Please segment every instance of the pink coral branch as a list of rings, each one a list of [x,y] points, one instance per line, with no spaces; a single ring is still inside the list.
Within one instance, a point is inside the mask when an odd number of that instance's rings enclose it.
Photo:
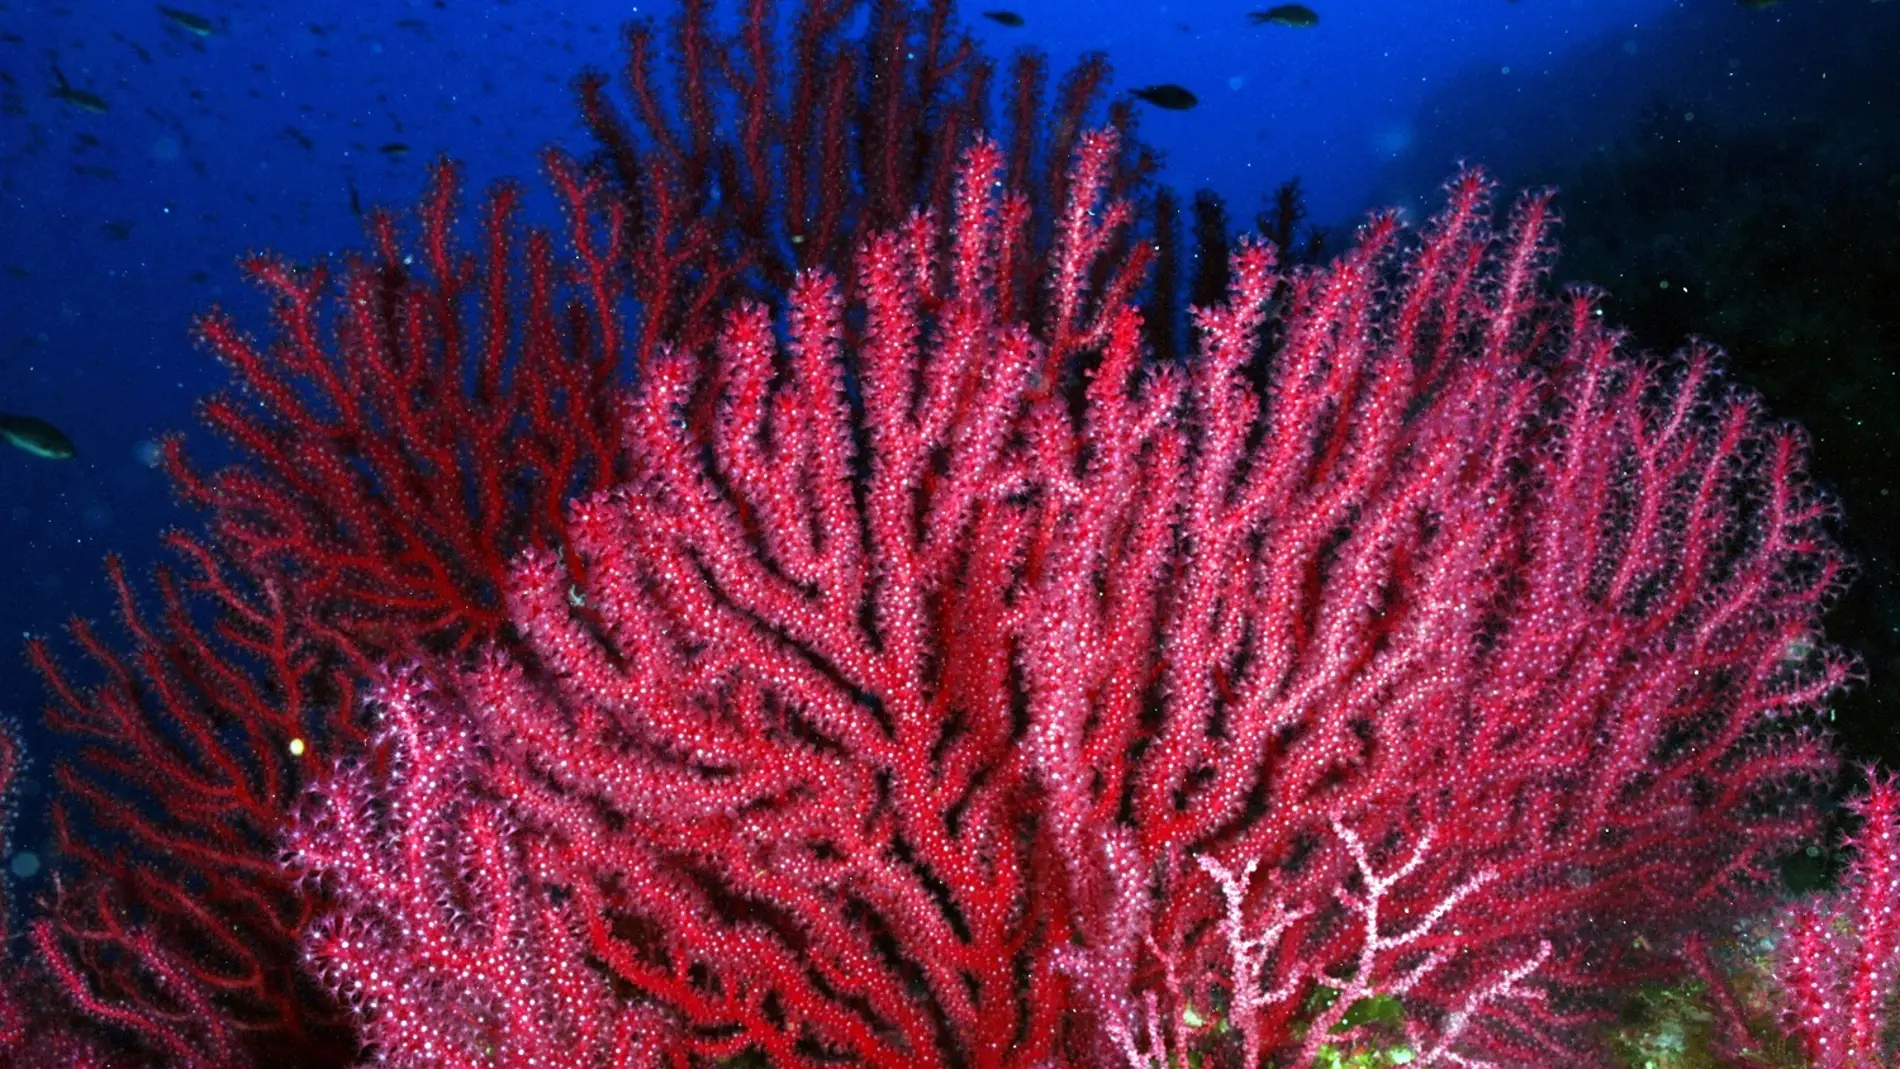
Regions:
[[[1886,1063],[1892,1059],[1893,1009],[1900,967],[1900,781],[1890,774],[1873,773],[1866,793],[1851,804],[1862,823],[1847,845],[1853,852],[1840,893],[1788,907],[1782,920],[1780,960],[1775,973],[1785,994],[1784,1023],[1821,1069]]]

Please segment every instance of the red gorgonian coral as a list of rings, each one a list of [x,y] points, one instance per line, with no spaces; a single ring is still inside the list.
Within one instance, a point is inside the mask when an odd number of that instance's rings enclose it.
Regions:
[[[1133,210],[1104,192],[1114,136],[1082,138],[1039,285],[1050,314],[1034,328],[1010,308],[1012,247],[1034,220],[989,142],[965,154],[951,218],[922,213],[861,243],[849,289],[823,270],[801,273],[780,308],[737,305],[708,352],[660,350],[642,366],[625,424],[630,483],[572,506],[568,553],[528,552],[509,578],[509,616],[525,643],[384,683],[390,777],[355,770],[333,784],[294,839],[293,862],[342,901],[310,947],[385,1055],[427,1048],[447,1064],[527,1064],[496,1036],[540,1037],[588,1064],[706,1064],[752,1050],[781,1066],[1208,1064],[1308,1066],[1346,1049],[1404,1045],[1422,1065],[1587,1063],[1590,997],[1649,967],[1643,944],[1732,901],[1813,821],[1782,792],[1833,769],[1832,752],[1802,718],[1850,669],[1818,636],[1818,611],[1841,573],[1794,429],[1772,424],[1701,348],[1667,361],[1622,354],[1587,293],[1541,294],[1550,249],[1548,197],[1526,196],[1494,233],[1482,177],[1461,174],[1441,215],[1415,237],[1381,215],[1328,267],[1276,275],[1270,247],[1241,244],[1225,302],[1194,311],[1199,350],[1180,363],[1151,359],[1130,294],[1103,261]],[[687,419],[705,364],[719,369],[712,420]],[[509,993],[539,968],[565,980],[524,1000]],[[449,780],[429,776],[444,746],[458,753]]]

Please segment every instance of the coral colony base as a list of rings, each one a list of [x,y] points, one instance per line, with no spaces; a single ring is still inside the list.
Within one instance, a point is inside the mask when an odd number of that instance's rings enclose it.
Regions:
[[[132,640],[123,651],[75,626],[106,681],[82,688],[35,642],[59,726],[89,743],[58,775],[66,872],[0,1002],[11,1065],[782,1066],[1600,1065],[1615,993],[1635,983],[1707,978],[1734,1064],[1759,1064],[1753,1018],[1777,1016],[1812,1065],[1875,1065],[1896,953],[1896,788],[1879,780],[1842,897],[1801,905],[1783,926],[1783,986],[1753,1005],[1727,988],[1705,940],[1765,901],[1775,859],[1818,825],[1801,789],[1833,774],[1836,758],[1809,715],[1852,671],[1817,626],[1843,571],[1795,429],[1773,423],[1700,347],[1668,360],[1630,355],[1584,291],[1549,296],[1550,199],[1527,195],[1494,230],[1487,181],[1466,171],[1421,231],[1377,215],[1331,264],[1284,268],[1270,244],[1242,239],[1176,352],[1173,297],[1147,271],[1170,254],[1123,111],[1094,131],[1080,121],[1106,72],[1089,60],[1045,110],[1034,59],[1012,68],[1008,133],[984,121],[991,69],[938,7],[877,3],[862,38],[843,32],[852,3],[801,6],[782,70],[762,4],[726,39],[689,3],[663,49],[646,27],[630,33],[633,124],[614,116],[597,77],[580,84],[599,159],[546,161],[567,216],[561,237],[515,224],[510,186],[490,197],[474,255],[454,243],[454,171],[439,167],[410,242],[389,215],[371,216],[372,251],[332,273],[254,259],[277,320],[266,347],[214,313],[200,333],[250,393],[205,408],[244,459],[208,476],[169,449],[182,493],[210,511],[148,621],[114,564]],[[676,120],[652,90],[661,67],[680,76]],[[124,845],[92,848],[77,828],[118,826]]]

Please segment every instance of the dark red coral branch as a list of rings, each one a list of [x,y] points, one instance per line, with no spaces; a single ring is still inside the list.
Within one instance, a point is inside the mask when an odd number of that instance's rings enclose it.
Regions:
[[[251,572],[292,582],[316,618],[370,649],[389,651],[414,643],[462,645],[489,637],[500,622],[497,585],[511,552],[560,546],[559,504],[575,492],[613,484],[611,389],[622,373],[611,275],[630,255],[612,209],[599,230],[571,229],[575,291],[555,272],[551,238],[531,230],[523,247],[513,221],[518,192],[504,184],[491,193],[482,221],[484,245],[479,256],[462,253],[453,243],[455,169],[441,163],[419,210],[421,256],[405,260],[392,217],[374,212],[366,222],[375,253],[346,262],[333,279],[326,268],[301,270],[263,256],[248,260],[246,270],[273,298],[278,337],[266,350],[244,335],[227,314],[215,311],[199,320],[199,338],[233,370],[240,392],[213,397],[202,409],[207,422],[239,449],[243,462],[206,477],[190,468],[176,440],[167,447],[168,464],[186,500],[211,509],[215,537]],[[575,219],[591,218],[598,185],[578,179],[564,160],[548,161]],[[515,288],[535,296],[517,323]]]
[[[820,267],[851,284],[851,259],[870,232],[900,225],[914,208],[948,215],[961,154],[992,127],[989,117],[993,64],[955,24],[947,0],[920,7],[894,0],[827,0],[800,5],[785,63],[775,54],[768,4],[752,2],[730,38],[713,28],[711,2],[684,3],[673,19],[670,47],[662,47],[650,22],[629,26],[625,81],[633,106],[625,118],[608,97],[606,76],[592,71],[576,81],[583,116],[602,147],[601,164],[613,177],[642,248],[650,242],[725,249],[738,271],[723,277],[700,277],[677,261],[635,263],[634,291],[645,316],[637,348],[643,361],[662,341],[695,350],[711,340],[709,321],[680,316],[688,306],[729,306],[736,298],[779,300],[799,270]],[[1051,114],[1040,112],[1047,63],[1026,51],[1011,68],[1008,170],[1013,185],[1046,224],[1066,197],[1064,182],[1087,117],[1101,104],[1109,71],[1103,55],[1087,54],[1064,79]],[[1156,160],[1132,138],[1134,112],[1119,104],[1109,109],[1109,124],[1123,134],[1109,189],[1129,197],[1152,177]],[[1025,255],[1034,261],[1047,249],[1051,229],[1030,233]],[[864,14],[868,29],[856,40],[845,29]],[[1032,287],[1023,296],[1039,308],[1045,293]],[[670,109],[665,75],[674,75]]]
[[[187,572],[157,571],[159,618],[148,621],[116,557],[107,563],[130,642],[125,653],[112,648],[84,621],[72,621],[71,633],[102,682],[74,684],[41,638],[28,641],[28,654],[54,696],[46,722],[81,743],[75,754],[54,768],[60,792],[53,814],[61,855],[57,893],[35,930],[35,944],[73,999],[167,1051],[190,1042],[207,1064],[235,1064],[236,1050],[340,1049],[350,1033],[339,1009],[299,975],[294,947],[317,904],[298,894],[275,860],[291,802],[310,777],[362,740],[355,680],[363,666],[347,662],[320,632],[312,630],[282,587],[249,585],[196,539],[172,537]]]

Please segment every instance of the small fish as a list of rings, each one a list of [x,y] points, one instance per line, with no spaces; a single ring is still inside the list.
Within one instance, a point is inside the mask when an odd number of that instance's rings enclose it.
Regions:
[[[131,48],[134,52],[143,62],[150,64],[154,62],[153,58],[150,52],[138,43],[129,39],[114,31],[112,37]]]
[[[100,96],[90,91],[73,86],[54,63],[51,68],[57,84],[51,95],[84,111],[96,114],[102,114],[110,110],[107,102]]]
[[[358,189],[354,182],[353,177],[346,177],[348,188],[350,209],[354,217],[361,219],[364,213]]]
[[[215,31],[215,25],[211,19],[194,13],[157,4],[157,11],[173,24],[186,31],[201,37],[208,37]]]
[[[1301,4],[1283,4],[1261,11],[1254,11],[1249,14],[1250,21],[1256,25],[1272,24],[1296,28],[1311,28],[1319,24],[1319,15],[1311,9]]]
[[[410,146],[402,142],[388,142],[381,146],[379,151],[392,160],[399,161],[405,158],[410,151]]]
[[[314,149],[314,141],[306,134],[294,126],[287,125],[284,129],[284,133],[307,151]]]
[[[1005,10],[982,11],[982,16],[1007,27],[1016,28],[1022,27],[1026,21],[1019,15],[1014,12]]]
[[[1199,100],[1193,93],[1181,86],[1174,84],[1159,84],[1130,90],[1131,95],[1161,108],[1169,110],[1187,110],[1196,106]]]
[[[134,223],[130,221],[109,221],[102,224],[102,232],[109,238],[119,241],[126,241],[130,239]]]
[[[68,459],[76,456],[76,450],[70,439],[53,425],[35,417],[0,414],[0,438],[30,454],[48,459]]]

